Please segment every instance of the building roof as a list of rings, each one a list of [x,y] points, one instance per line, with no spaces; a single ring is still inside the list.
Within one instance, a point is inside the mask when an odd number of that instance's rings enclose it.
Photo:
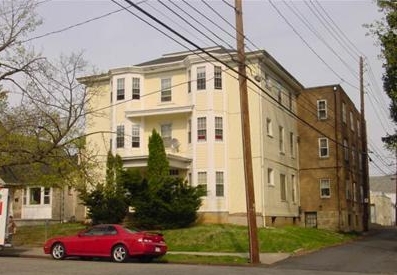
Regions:
[[[395,193],[396,191],[396,176],[394,175],[388,175],[386,176],[374,176],[369,178],[370,187],[370,191],[375,191],[387,193]]]
[[[165,54],[160,58],[159,58],[141,63],[136,65],[134,65],[138,67],[145,66],[158,65],[182,61],[187,57],[191,55],[204,53],[200,50],[196,50],[194,51],[186,51],[167,54]],[[204,48],[205,51],[214,54],[226,54],[236,52],[236,50],[227,49],[219,46],[219,47]]]

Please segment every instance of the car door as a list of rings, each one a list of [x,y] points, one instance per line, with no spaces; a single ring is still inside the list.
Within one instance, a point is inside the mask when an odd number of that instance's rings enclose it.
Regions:
[[[114,244],[120,239],[119,234],[115,227],[111,225],[106,225],[108,226],[103,227],[103,233],[102,235],[97,237],[97,239],[95,243],[97,255],[104,256],[109,256],[111,252],[111,250]]]
[[[76,246],[77,255],[81,255],[92,256],[98,255],[97,248],[98,245],[96,244],[99,236],[103,235],[104,230],[102,227],[96,226],[95,226],[81,234],[79,234],[79,238],[77,243]]]

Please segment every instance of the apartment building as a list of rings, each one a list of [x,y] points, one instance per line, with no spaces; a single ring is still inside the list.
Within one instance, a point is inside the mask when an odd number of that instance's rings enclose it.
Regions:
[[[363,169],[367,169],[367,156],[363,152],[362,146],[365,132],[362,127],[360,114],[340,85],[306,88],[298,98],[298,114],[306,123],[299,123],[298,127],[300,155],[300,172],[299,172],[301,192],[301,219],[305,226],[347,231],[362,231],[365,219],[364,207],[368,202],[368,198],[364,198],[364,189],[368,181],[367,172]]]
[[[184,177],[190,184],[206,186],[207,194],[203,199],[203,204],[199,211],[203,222],[246,224],[246,199],[244,175],[243,148],[236,51],[218,47],[205,49],[212,57],[201,51],[172,53],[134,66],[110,69],[108,73],[83,77],[79,81],[85,84],[94,97],[90,107],[98,111],[87,116],[87,143],[90,149],[95,151],[102,165],[98,166],[99,178],[104,177],[107,150],[122,157],[124,167],[146,168],[148,155],[148,140],[153,128],[157,130],[163,139],[170,166],[170,175]],[[248,87],[254,184],[257,219],[258,226],[291,224],[299,221],[299,176],[298,172],[299,154],[297,143],[298,132],[296,119],[297,107],[297,97],[304,87],[264,50],[246,53],[247,74],[249,78]]]

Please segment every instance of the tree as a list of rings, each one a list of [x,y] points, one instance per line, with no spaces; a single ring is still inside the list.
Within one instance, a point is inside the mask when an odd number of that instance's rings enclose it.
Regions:
[[[82,84],[77,82],[76,77],[80,74],[85,72],[86,64],[81,54],[73,54],[68,57],[61,57],[59,61],[53,64],[44,59],[35,72],[35,76],[30,75],[26,80],[26,85],[18,84],[18,88],[22,95],[20,102],[17,106],[0,108],[0,168],[5,169],[20,170],[29,169],[29,175],[23,173],[18,175],[18,182],[29,182],[34,184],[45,182],[49,185],[65,181],[70,185],[73,181],[87,173],[88,163],[93,160],[92,156],[96,152],[89,152],[85,145],[85,138],[88,134],[84,132],[85,122],[85,116],[93,111],[88,105],[95,93],[87,93]],[[48,173],[43,173],[43,166]]]
[[[138,227],[149,229],[159,229],[187,227],[196,221],[197,217],[197,212],[202,202],[201,196],[205,195],[205,191],[200,187],[193,187],[181,178],[169,177],[169,166],[162,139],[154,129],[152,135],[149,139],[149,154],[147,178],[142,177],[138,170],[123,171],[123,184],[127,191],[130,205],[135,211],[133,218],[133,224]]]
[[[89,102],[96,96],[95,87],[88,94],[83,85],[76,80],[79,75],[86,75],[88,65],[81,53],[62,56],[58,60],[54,61],[45,58],[30,46],[27,38],[42,22],[35,11],[39,2],[32,0],[1,0],[0,5],[0,171],[15,171],[16,181],[23,183],[56,185],[77,185],[93,178],[92,175],[88,175],[90,166],[95,165],[93,156],[97,153],[86,149],[86,136],[93,133],[84,133],[85,116],[95,111],[91,108]],[[13,104],[8,104],[7,99],[12,99]],[[18,171],[30,171],[22,174]]]
[[[152,134],[149,138],[148,149],[149,149],[149,153],[147,169],[147,176],[149,183],[165,177],[169,175],[169,163],[167,158],[163,141],[161,137],[155,129],[153,129]]]
[[[108,152],[106,170],[106,180],[104,184],[98,183],[91,189],[81,190],[81,196],[80,196],[84,203],[84,205],[88,207],[88,216],[92,221],[93,224],[106,223],[121,223],[127,214],[128,207],[125,190],[123,184],[122,176],[123,174],[122,161],[120,155],[113,156],[111,152]]]
[[[375,37],[376,37],[381,47],[381,51],[384,62],[383,66],[385,70],[383,77],[383,85],[384,89],[391,101],[389,108],[391,117],[394,123],[397,123],[397,2],[393,0],[378,0],[377,3],[380,9],[385,15],[383,19],[367,26]],[[397,133],[395,132],[382,139],[388,148],[393,150],[397,150]]]

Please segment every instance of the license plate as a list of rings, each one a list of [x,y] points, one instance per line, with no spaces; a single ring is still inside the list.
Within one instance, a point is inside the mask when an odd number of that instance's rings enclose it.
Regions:
[[[155,247],[155,252],[161,252],[161,251],[160,247]]]

